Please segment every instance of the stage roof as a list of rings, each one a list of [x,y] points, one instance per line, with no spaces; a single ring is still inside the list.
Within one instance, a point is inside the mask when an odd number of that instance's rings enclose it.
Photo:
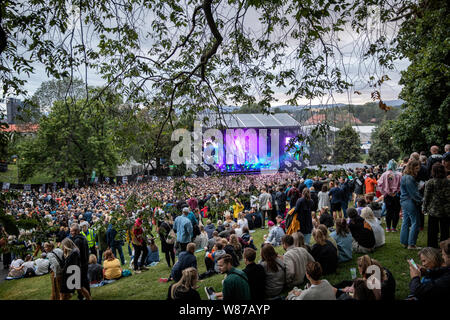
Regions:
[[[213,114],[206,114],[199,116],[200,120],[207,118],[203,123],[203,125],[209,128],[213,128],[222,125],[228,128],[273,128],[292,127],[299,128],[300,124],[287,113],[277,113],[273,115],[261,114],[220,114],[215,113]]]

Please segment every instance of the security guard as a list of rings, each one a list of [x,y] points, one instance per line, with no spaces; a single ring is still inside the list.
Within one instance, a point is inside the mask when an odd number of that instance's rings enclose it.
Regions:
[[[80,225],[82,226],[82,231],[79,233],[86,237],[86,239],[88,243],[90,253],[93,254],[97,256],[96,245],[95,239],[95,235],[93,229],[89,229],[89,224],[88,222],[84,222]]]

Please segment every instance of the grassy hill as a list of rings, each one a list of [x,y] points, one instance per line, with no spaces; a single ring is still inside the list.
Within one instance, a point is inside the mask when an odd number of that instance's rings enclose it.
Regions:
[[[170,270],[165,262],[164,255],[160,253],[162,261],[148,271],[128,277],[102,287],[90,289],[94,300],[166,300],[169,283],[160,283],[159,278],[169,276]],[[406,259],[411,258],[418,262],[417,252],[404,249],[399,243],[400,232],[386,234],[386,245],[378,249],[370,255],[391,271],[396,281],[396,299],[403,299],[407,297],[409,290],[409,269]],[[48,300],[51,295],[51,285],[49,275],[38,277],[0,282],[0,300]],[[360,255],[353,254],[353,260],[345,263],[339,264],[337,274],[325,277],[332,285],[341,281],[350,279],[350,268],[356,267],[356,260]],[[224,275],[219,274],[200,282],[198,290],[202,299],[207,299],[203,288],[210,285],[217,291],[221,291]],[[269,231],[258,229],[253,235],[257,247],[259,248],[263,240],[263,235]],[[200,273],[205,272],[204,251],[196,254]],[[419,232],[418,246],[426,246],[426,231]],[[130,261],[127,248],[124,246],[124,253],[128,262]],[[281,254],[285,251],[279,246],[276,251]],[[244,262],[242,260],[239,268],[245,268]],[[259,258],[260,250],[257,252]]]

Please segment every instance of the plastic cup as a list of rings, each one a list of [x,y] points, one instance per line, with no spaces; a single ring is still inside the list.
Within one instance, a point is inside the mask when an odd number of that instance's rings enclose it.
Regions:
[[[351,272],[351,276],[352,280],[356,278],[356,268],[351,268],[350,271]]]

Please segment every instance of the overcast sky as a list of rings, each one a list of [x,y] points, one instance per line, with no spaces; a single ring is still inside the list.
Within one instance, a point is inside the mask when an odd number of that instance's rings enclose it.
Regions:
[[[339,35],[340,40],[338,44],[341,51],[336,58],[342,73],[347,75],[349,81],[355,84],[353,88],[342,94],[334,93],[321,98],[310,101],[305,99],[298,101],[301,104],[320,104],[347,103],[360,104],[372,101],[370,93],[375,89],[369,87],[368,81],[370,75],[375,75],[377,79],[386,74],[392,79],[383,84],[379,89],[383,100],[397,100],[402,87],[398,84],[400,78],[400,71],[406,69],[408,65],[408,61],[397,61],[395,64],[395,70],[389,71],[381,70],[371,61],[361,61],[360,57],[364,43],[367,47],[367,40],[373,41],[380,32],[386,33],[390,35],[394,34],[397,30],[393,29],[385,30],[386,26],[382,26],[375,24],[372,33],[367,33],[367,39],[357,38],[356,34],[348,29],[343,32]],[[24,77],[27,81],[26,88],[31,96],[38,88],[42,82],[50,80],[45,73],[45,70],[42,65],[35,65],[35,73],[28,78]],[[104,80],[95,71],[91,70],[88,74],[87,83],[92,86],[101,86],[105,84]],[[249,26],[258,32],[258,30],[261,26],[256,15],[250,12],[246,15],[245,22],[245,26]],[[273,106],[281,105],[285,105],[288,98],[284,93],[284,89],[274,87],[275,97],[279,100],[271,102]],[[85,80],[84,69],[82,73],[73,75]],[[224,15],[233,16],[233,12],[229,11],[224,11]],[[149,24],[149,17],[145,17],[143,23]],[[295,43],[288,43],[290,47],[295,48]],[[362,92],[360,95],[353,93],[356,91]]]

